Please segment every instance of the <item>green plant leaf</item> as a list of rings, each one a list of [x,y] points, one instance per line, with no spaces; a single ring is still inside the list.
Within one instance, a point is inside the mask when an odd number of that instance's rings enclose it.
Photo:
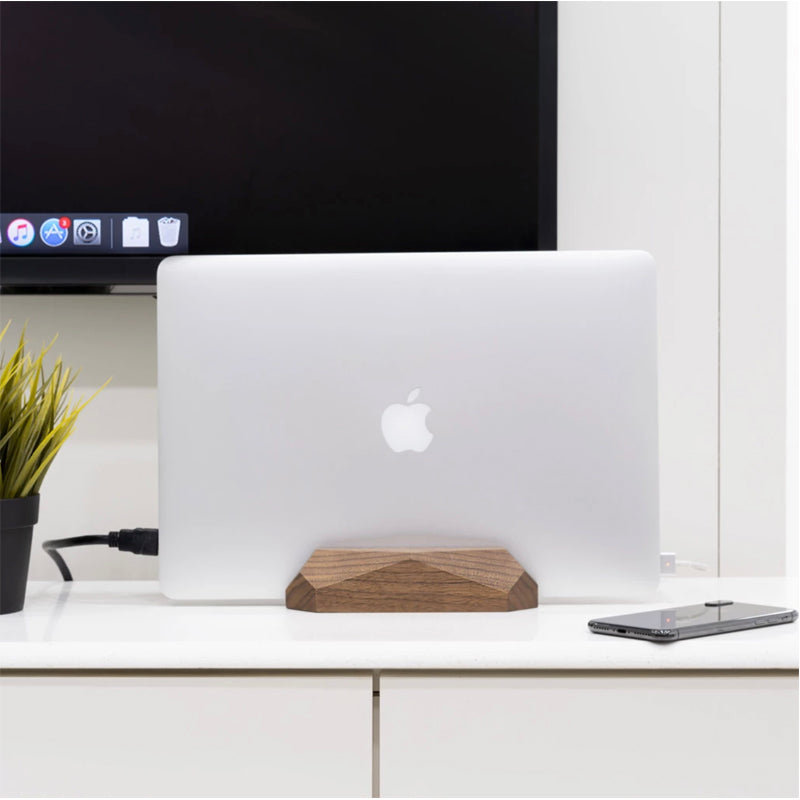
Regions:
[[[78,374],[76,370],[64,365],[60,355],[49,372],[44,367],[44,359],[56,340],[56,336],[48,345],[44,345],[35,357],[26,352],[25,325],[19,343],[7,361],[4,354],[0,358],[0,498],[22,497],[38,492],[49,467],[62,446],[72,433],[79,413],[109,384],[110,378],[85,401],[81,398],[74,402],[71,395],[71,388]],[[10,320],[0,332],[1,343],[11,326]]]

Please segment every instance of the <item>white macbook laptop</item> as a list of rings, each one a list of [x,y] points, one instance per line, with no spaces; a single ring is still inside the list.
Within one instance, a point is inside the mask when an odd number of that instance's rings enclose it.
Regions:
[[[160,470],[160,577],[162,591],[170,598],[192,600],[277,600],[316,546],[492,544],[507,547],[539,584],[541,600],[640,596],[656,587],[659,567],[655,266],[644,252],[507,252],[475,253],[170,257],[158,269],[159,450]]]

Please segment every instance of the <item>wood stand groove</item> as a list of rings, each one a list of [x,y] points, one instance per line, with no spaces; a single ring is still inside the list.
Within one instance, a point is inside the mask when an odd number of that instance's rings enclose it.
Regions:
[[[537,607],[539,587],[507,550],[500,548],[364,548],[316,549],[286,590],[286,608],[316,612],[478,612],[509,611]]]

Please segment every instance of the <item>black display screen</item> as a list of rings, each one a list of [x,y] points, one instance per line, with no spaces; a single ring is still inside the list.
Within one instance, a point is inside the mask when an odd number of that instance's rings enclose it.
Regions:
[[[3,283],[152,282],[160,256],[159,219],[182,220],[180,251],[194,254],[509,250],[555,248],[556,16],[555,3],[309,3],[159,2],[153,3],[17,2],[0,7],[0,147]],[[106,232],[101,247],[83,247],[74,227],[63,248],[39,240],[46,219],[98,219]],[[148,247],[122,249],[124,220],[149,220]],[[27,219],[34,235],[28,246],[20,236]],[[51,225],[44,229],[56,243],[60,232]]]

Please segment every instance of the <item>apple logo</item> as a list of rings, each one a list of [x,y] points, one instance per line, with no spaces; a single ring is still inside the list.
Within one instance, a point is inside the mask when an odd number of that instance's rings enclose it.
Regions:
[[[426,450],[433,438],[433,434],[427,429],[425,418],[432,409],[427,405],[422,403],[414,403],[420,392],[419,387],[410,393],[407,400],[407,404],[394,404],[387,407],[382,414],[381,427],[383,435],[389,447],[395,452],[402,452],[410,450],[416,452],[422,452]]]

